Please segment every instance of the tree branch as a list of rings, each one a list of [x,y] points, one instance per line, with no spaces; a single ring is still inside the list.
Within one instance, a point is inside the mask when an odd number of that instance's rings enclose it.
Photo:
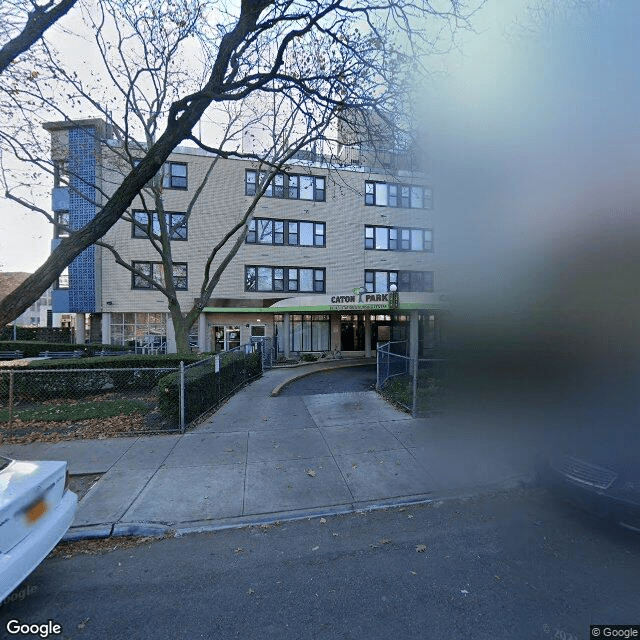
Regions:
[[[20,55],[25,52],[41,38],[46,30],[67,13],[78,0],[61,0],[57,5],[51,0],[47,4],[39,6],[34,4],[33,10],[28,13],[27,21],[22,30],[17,36],[2,46],[0,50],[0,75]]]

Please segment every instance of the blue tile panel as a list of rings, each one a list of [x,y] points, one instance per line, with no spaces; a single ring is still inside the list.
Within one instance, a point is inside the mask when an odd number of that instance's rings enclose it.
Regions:
[[[69,165],[70,181],[69,206],[70,228],[74,230],[80,229],[92,220],[96,213],[94,202],[96,198],[96,129],[92,127],[84,129],[74,128],[69,130]],[[70,265],[69,312],[94,312],[96,307],[95,294],[95,246],[90,246],[77,257]]]
[[[54,187],[52,194],[52,211],[69,211],[69,187]]]

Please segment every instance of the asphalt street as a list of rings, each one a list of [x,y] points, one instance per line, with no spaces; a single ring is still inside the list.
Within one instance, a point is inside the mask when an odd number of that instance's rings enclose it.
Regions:
[[[454,640],[547,639],[582,640],[588,637],[589,624],[640,624],[640,538],[631,532],[602,523],[558,501],[542,489],[517,490],[488,497],[231,530],[148,542],[136,547],[86,555],[78,552],[87,542],[79,542],[57,557],[46,559],[12,600],[0,607],[0,633],[4,633],[9,619],[31,624],[51,621],[62,626],[63,633],[49,638],[142,640],[214,638],[273,639],[368,639],[409,638]],[[102,542],[110,548],[125,544],[115,539]]]

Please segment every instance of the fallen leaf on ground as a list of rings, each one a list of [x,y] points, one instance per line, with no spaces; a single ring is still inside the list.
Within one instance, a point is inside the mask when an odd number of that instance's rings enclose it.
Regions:
[[[383,545],[392,543],[391,539],[390,539],[386,537],[382,537],[384,538],[380,539],[379,544]]]
[[[319,550],[319,546],[314,546],[312,549],[312,551],[316,551]]]
[[[427,546],[423,544],[420,544],[415,547],[416,552],[421,553],[423,553],[427,551]]]
[[[320,523],[321,524],[326,524],[327,521],[326,518],[322,517],[322,519],[321,517],[319,521]]]
[[[316,476],[316,472],[315,471],[311,469],[307,469],[306,471],[307,475],[311,477],[315,477]]]

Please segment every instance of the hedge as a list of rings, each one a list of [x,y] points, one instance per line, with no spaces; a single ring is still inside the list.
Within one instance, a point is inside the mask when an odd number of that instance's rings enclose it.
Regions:
[[[100,356],[72,359],[50,360],[41,360],[30,362],[26,368],[31,369],[94,369],[117,368],[160,368],[165,367],[170,368],[179,366],[180,361],[190,364],[199,361],[198,355],[189,355],[183,356],[175,354],[157,355],[130,354],[119,356]]]
[[[248,354],[236,353],[228,355],[221,364],[219,373],[215,373],[215,362],[212,357],[200,366],[185,369],[185,423],[189,423],[207,411],[218,405],[236,389],[262,374],[262,365],[259,352]],[[179,421],[180,377],[179,372],[170,374],[159,380],[158,385],[159,408],[164,418],[175,423]]]
[[[160,378],[167,375],[166,369],[177,369],[180,361],[193,362],[197,360],[196,356],[180,356],[176,355],[162,356],[130,355],[126,356],[36,361],[23,368],[14,371],[14,401],[39,401],[62,398],[79,398],[111,391],[147,391],[155,389]],[[2,369],[0,373],[0,401],[7,402],[9,394],[9,377],[7,369]],[[105,369],[118,369],[106,372]]]
[[[25,341],[35,341],[59,344],[71,343],[73,340],[73,334],[72,329],[68,328],[30,327],[19,326],[15,327],[16,340]],[[7,325],[0,330],[0,341],[11,341],[14,336],[14,329],[13,325]]]
[[[40,341],[26,340],[10,341],[0,341],[0,351],[22,351],[25,357],[38,357],[41,352],[46,351],[68,351],[81,350],[85,351],[85,345],[81,345],[66,343],[56,343]],[[102,349],[102,345],[97,345],[96,348],[98,350]]]
[[[102,350],[111,351],[123,351],[128,349],[126,347],[118,346],[95,344],[83,344],[62,343],[28,340],[4,340],[0,342],[0,351],[22,351],[25,357],[39,357],[40,353],[44,351],[52,351],[56,352],[81,350],[85,355],[90,356]]]

